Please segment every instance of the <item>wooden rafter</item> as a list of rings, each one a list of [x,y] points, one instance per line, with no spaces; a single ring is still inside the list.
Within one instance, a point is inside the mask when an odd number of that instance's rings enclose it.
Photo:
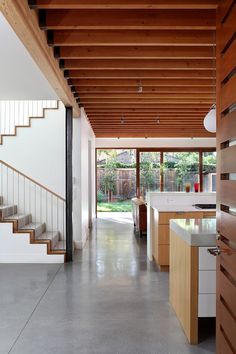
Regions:
[[[38,25],[46,34],[48,46],[52,49],[69,87],[79,105],[84,107],[96,135],[100,137],[128,137],[167,136],[171,137],[190,136],[213,136],[203,128],[203,119],[215,100],[215,37],[217,0],[211,0],[86,0],[29,0],[29,4],[38,16]],[[121,116],[125,116],[125,123],[121,124]]]
[[[184,0],[180,1],[170,0],[119,0],[115,1],[111,0],[102,0],[104,1],[96,0],[38,0],[34,1],[30,1],[32,8],[45,9],[217,9],[217,0]]]

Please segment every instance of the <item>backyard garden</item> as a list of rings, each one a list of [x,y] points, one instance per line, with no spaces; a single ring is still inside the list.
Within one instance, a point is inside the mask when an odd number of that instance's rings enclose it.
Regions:
[[[97,150],[97,212],[129,212],[132,210],[131,199],[136,196],[136,151],[132,149],[124,150]],[[160,191],[161,179],[162,174],[162,191],[184,191],[186,182],[191,185],[192,192],[194,184],[199,182],[199,152],[164,152],[163,157],[163,163],[160,165],[160,152],[140,152],[140,187],[140,195],[145,198],[147,192],[154,191]],[[203,155],[203,191],[214,191],[214,186],[212,186],[212,175],[215,175],[216,163],[216,154],[211,152],[205,152]]]

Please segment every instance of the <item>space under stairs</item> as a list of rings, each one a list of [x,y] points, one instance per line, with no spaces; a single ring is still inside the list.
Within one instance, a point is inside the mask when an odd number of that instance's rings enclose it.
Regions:
[[[31,119],[41,119],[45,118],[45,111],[47,110],[58,109],[59,105],[58,100],[9,100],[0,100],[0,145],[3,144],[4,137],[12,137],[17,135],[17,130],[20,128],[29,128],[31,125]]]
[[[55,255],[62,255],[64,261],[66,256],[65,205],[65,200],[60,196],[46,188],[36,181],[27,176],[5,162],[0,160],[0,226],[6,224],[11,225],[12,233],[16,238],[22,234],[28,234],[28,244],[41,245],[46,245],[44,252],[52,257]],[[0,231],[0,242],[4,242],[2,238],[4,231]],[[9,248],[5,253],[10,253]]]

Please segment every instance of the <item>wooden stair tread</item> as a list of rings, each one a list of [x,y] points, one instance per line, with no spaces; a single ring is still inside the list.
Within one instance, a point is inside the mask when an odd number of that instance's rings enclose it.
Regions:
[[[19,229],[22,230],[34,230],[44,226],[46,225],[43,223],[36,223],[32,222],[32,223],[27,224]]]
[[[60,252],[60,251],[65,253],[66,251],[66,241],[59,241],[53,249],[53,251],[57,252],[56,251]]]
[[[30,214],[12,214],[12,215],[5,217],[4,220],[17,220],[25,218],[30,217]]]
[[[45,231],[45,232],[41,234],[41,235],[37,237],[38,240],[42,239],[43,240],[51,240],[55,237],[59,237],[59,232],[55,231]]]

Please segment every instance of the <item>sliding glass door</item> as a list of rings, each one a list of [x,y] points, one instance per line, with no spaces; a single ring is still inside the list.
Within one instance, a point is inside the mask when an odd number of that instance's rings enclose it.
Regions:
[[[145,200],[147,192],[161,191],[160,190],[160,167],[161,163],[160,158],[160,152],[140,152],[139,159],[140,163],[139,167],[140,179],[140,192],[139,190],[140,196],[142,196]]]

